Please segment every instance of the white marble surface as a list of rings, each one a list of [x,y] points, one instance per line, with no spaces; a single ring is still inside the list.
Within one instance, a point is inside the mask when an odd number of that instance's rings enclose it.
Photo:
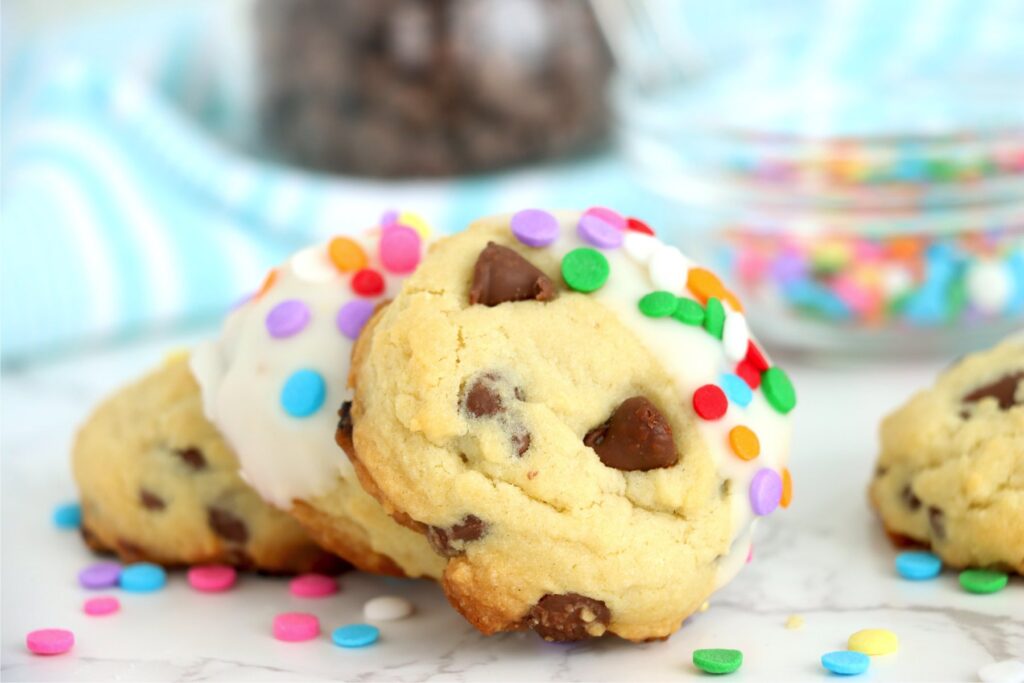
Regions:
[[[2,387],[2,679],[7,680],[526,680],[678,680],[701,676],[689,663],[693,648],[732,647],[745,651],[745,665],[731,680],[813,681],[828,678],[818,661],[823,652],[844,647],[848,634],[865,627],[891,628],[902,639],[899,653],[874,660],[867,678],[873,681],[975,681],[980,667],[996,659],[1024,658],[1024,581],[1016,577],[1002,594],[975,597],[961,591],[952,572],[933,582],[909,583],[893,575],[893,552],[866,506],[865,485],[872,469],[877,419],[935,374],[943,359],[893,365],[863,364],[826,365],[786,359],[801,396],[793,463],[796,496],[793,506],[759,527],[754,563],[668,642],[634,645],[612,640],[572,646],[546,644],[529,633],[482,638],[449,609],[438,589],[430,584],[346,574],[338,597],[308,602],[289,596],[284,581],[246,576],[232,593],[214,596],[191,593],[180,574],[173,575],[167,590],[153,595],[122,595],[122,613],[93,619],[80,612],[86,592],[76,586],[76,572],[91,559],[75,534],[54,529],[49,521],[53,505],[74,497],[66,455],[75,428],[96,399],[159,360],[166,351],[199,337],[195,336],[145,342],[30,367],[5,369]],[[360,619],[364,600],[383,593],[403,594],[415,602],[419,611],[410,620],[383,625],[381,643],[360,651],[332,647],[327,637],[304,644],[280,644],[269,636],[271,618],[279,611],[307,609],[321,616],[325,630]],[[68,656],[33,658],[24,648],[25,633],[39,627],[65,627],[75,631],[78,643]],[[783,626],[790,614],[803,615],[807,624],[798,631]]]

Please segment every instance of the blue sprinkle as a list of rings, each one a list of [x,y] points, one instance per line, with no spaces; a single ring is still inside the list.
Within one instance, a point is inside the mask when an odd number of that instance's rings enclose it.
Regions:
[[[945,291],[942,287],[926,286],[911,296],[906,302],[903,309],[903,315],[911,323],[920,326],[926,326],[938,324],[946,318],[946,298]]]
[[[897,555],[895,562],[896,569],[900,576],[909,580],[925,580],[937,577],[941,571],[942,565],[941,559],[931,552],[921,551],[907,551]]]
[[[280,400],[282,406],[287,413],[293,417],[302,418],[312,415],[323,405],[326,394],[326,385],[322,376],[314,370],[302,369],[293,373],[286,381],[281,391]]]
[[[54,509],[53,516],[53,523],[60,529],[76,529],[80,527],[81,523],[81,506],[77,503],[66,503],[58,506]]]
[[[870,662],[869,657],[863,653],[851,651],[834,651],[822,655],[821,660],[822,666],[829,671],[838,675],[858,675],[864,673],[868,669]]]
[[[723,373],[720,378],[720,383],[722,388],[731,402],[743,407],[747,407],[752,400],[753,393],[748,384],[741,378],[737,375],[732,373]]]
[[[365,624],[352,624],[336,628],[332,634],[332,640],[337,646],[348,648],[358,648],[367,646],[376,642],[379,638],[379,629],[373,626]]]
[[[166,583],[166,574],[163,568],[157,565],[149,563],[137,563],[123,568],[120,577],[120,586],[124,591],[139,593],[147,593],[162,589]]]
[[[840,298],[824,286],[807,278],[785,283],[782,288],[783,293],[794,305],[812,310],[831,319],[844,320],[850,318],[850,309]]]

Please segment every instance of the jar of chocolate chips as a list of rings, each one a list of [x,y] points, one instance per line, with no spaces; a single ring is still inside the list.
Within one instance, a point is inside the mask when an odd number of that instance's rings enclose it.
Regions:
[[[611,74],[611,59],[590,7],[586,0],[258,0],[255,10],[260,89],[259,102],[263,135],[276,151],[294,163],[331,172],[377,176],[433,176],[469,173],[569,155],[600,144],[609,124],[604,90]]]

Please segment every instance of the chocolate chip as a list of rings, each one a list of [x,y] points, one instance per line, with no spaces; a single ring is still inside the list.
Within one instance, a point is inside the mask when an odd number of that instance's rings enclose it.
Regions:
[[[461,554],[465,551],[462,547],[464,543],[480,539],[487,532],[488,524],[476,516],[471,514],[463,517],[459,523],[448,528],[428,526],[426,530],[426,536],[434,550],[439,554],[446,557],[453,557]]]
[[[490,417],[503,412],[504,406],[501,396],[496,385],[497,377],[491,373],[478,376],[470,385],[464,396],[464,404],[466,412],[473,417]]]
[[[679,461],[673,438],[671,427],[657,408],[646,397],[636,396],[624,401],[605,423],[589,431],[584,438],[584,444],[594,449],[601,460],[606,466],[625,471],[645,471],[657,468],[670,467]]]
[[[335,438],[336,442],[345,452],[350,454],[354,452],[353,443],[353,423],[351,413],[352,401],[346,401],[341,404],[338,412],[339,418]]]
[[[145,558],[145,550],[139,545],[126,539],[118,538],[116,542],[121,555],[127,560],[140,560]]]
[[[166,507],[166,503],[162,498],[148,490],[143,488],[139,492],[139,499],[142,506],[151,511],[158,511],[162,510]]]
[[[204,469],[207,465],[205,457],[201,450],[195,447],[190,447],[183,449],[177,449],[172,452],[184,461],[183,462],[196,471]]]
[[[876,467],[874,475],[877,478],[883,477],[887,474],[888,470],[887,466],[880,465]]]
[[[912,511],[918,510],[921,506],[921,501],[914,493],[910,484],[908,484],[901,490],[901,497],[907,507]]]
[[[511,435],[511,442],[516,451],[517,455],[523,456],[530,447],[532,440],[531,434],[523,428],[520,428]]]
[[[232,513],[218,507],[209,507],[207,511],[207,519],[209,527],[219,536],[226,540],[239,543],[245,543],[249,536],[246,524],[239,518]]]
[[[310,567],[310,572],[332,576],[336,576],[351,570],[353,566],[339,557],[330,553],[322,552],[317,555],[313,560]]]
[[[928,511],[928,516],[929,524],[931,528],[933,537],[938,540],[945,539],[946,535],[944,514],[942,510],[933,506],[929,506]]]
[[[1024,376],[1024,371],[1006,375],[965,395],[962,400],[965,403],[973,403],[981,401],[987,398],[994,398],[998,403],[1000,410],[1008,410],[1018,404],[1016,397],[1017,388]]]
[[[540,270],[512,249],[489,242],[476,261],[469,297],[469,304],[482,304],[486,306],[494,306],[504,303],[531,300],[548,301],[554,298],[555,290],[552,281]]]
[[[526,619],[526,625],[546,640],[563,642],[576,641],[603,635],[610,621],[610,611],[604,602],[573,593],[559,595],[547,594],[531,609]]]

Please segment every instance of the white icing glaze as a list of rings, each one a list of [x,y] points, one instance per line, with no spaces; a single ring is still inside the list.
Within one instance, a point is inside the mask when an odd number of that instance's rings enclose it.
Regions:
[[[336,478],[355,478],[353,466],[334,440],[339,406],[352,396],[347,384],[352,341],[339,330],[336,319],[341,306],[358,298],[375,303],[396,295],[403,277],[387,273],[379,264],[376,235],[368,234],[358,241],[368,257],[368,266],[385,276],[385,293],[370,298],[355,294],[350,285],[353,273],[341,273],[329,260],[326,243],[302,250],[280,267],[274,284],[261,298],[251,300],[229,314],[219,339],[198,346],[192,356],[192,369],[201,387],[206,415],[220,430],[237,453],[245,479],[266,501],[287,510],[295,499],[307,499],[331,490]],[[326,381],[326,398],[314,414],[304,418],[293,417],[283,409],[280,398],[283,385],[291,374],[300,369],[315,369]],[[305,303],[312,314],[304,329],[286,338],[273,338],[266,328],[266,315],[277,303],[294,298]]]

